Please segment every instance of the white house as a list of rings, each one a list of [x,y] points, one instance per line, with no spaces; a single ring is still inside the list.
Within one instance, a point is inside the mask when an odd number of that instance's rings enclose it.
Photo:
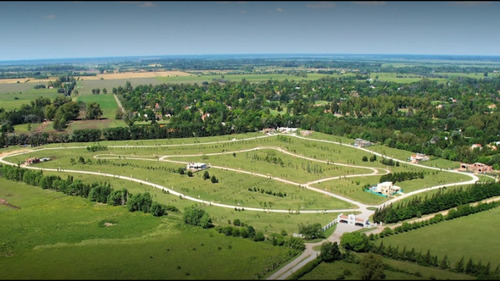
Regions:
[[[393,183],[389,181],[385,182],[383,182],[372,188],[372,191],[380,193],[384,195],[390,196],[397,192],[401,190],[402,189],[398,186],[393,185]]]
[[[280,127],[279,128],[278,126],[278,131],[285,133],[289,133],[296,132],[297,130],[297,128]]]
[[[208,167],[205,163],[201,163],[197,162],[195,163],[188,163],[186,169],[191,170],[200,170],[207,169]]]
[[[342,212],[339,216],[338,214],[337,221],[339,223],[344,223],[357,226],[366,227],[370,226],[370,223],[368,219],[364,219],[357,216],[353,214],[345,215]]]

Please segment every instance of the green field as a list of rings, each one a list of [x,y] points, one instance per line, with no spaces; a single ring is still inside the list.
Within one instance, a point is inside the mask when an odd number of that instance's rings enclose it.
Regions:
[[[410,83],[417,82],[425,78],[425,76],[414,74],[410,74],[392,73],[394,72],[388,73],[379,72],[375,73],[370,73],[370,78],[374,80],[402,83]],[[446,79],[442,78],[426,78],[429,80],[437,81],[442,83],[446,81]]]
[[[306,77],[300,77],[292,75],[282,74],[241,74],[207,75],[203,74],[190,76],[164,77],[157,77],[158,80],[164,83],[196,83],[200,84],[203,82],[211,82],[215,79],[222,79],[228,81],[240,81],[245,79],[249,82],[259,82],[271,80],[293,80],[297,81],[306,80],[314,80],[319,79],[325,77],[332,76],[332,75],[312,73],[308,73]]]
[[[24,104],[28,104],[32,101],[39,97],[44,97],[49,98],[52,100],[56,97],[61,97],[65,95],[61,93],[57,93],[57,89],[33,89],[34,84],[30,83],[22,84],[0,84],[0,107],[6,110],[11,110],[18,109]]]
[[[458,218],[399,234],[376,240],[378,245],[382,240],[385,246],[391,245],[394,247],[398,246],[401,250],[405,245],[407,249],[415,248],[416,252],[421,251],[426,252],[430,249],[432,255],[437,255],[439,260],[446,254],[452,266],[464,256],[466,264],[470,257],[477,264],[481,259],[483,266],[490,262],[493,269],[499,264],[500,258],[500,241],[493,237],[497,237],[498,233],[496,225],[500,222],[500,208],[494,208],[494,209],[463,217]]]
[[[82,198],[69,196],[35,187],[0,179],[0,197],[21,209],[0,206],[0,219],[2,226],[0,233],[2,240],[0,251],[0,279],[177,279],[232,279],[236,277],[243,279],[252,279],[264,275],[271,270],[270,265],[284,263],[291,257],[288,249],[261,242],[255,242],[241,238],[227,237],[215,231],[192,227],[180,223],[178,218],[168,216],[159,218],[140,212],[131,213],[123,207],[115,207],[94,203]],[[112,223],[108,227],[103,223]]]
[[[383,262],[386,266],[390,266],[390,269],[384,270],[385,277],[384,280],[427,280],[431,279],[444,280],[471,280],[476,278],[471,276],[438,269],[438,268],[420,266],[418,264],[394,260],[387,258],[382,258]],[[336,261],[332,263],[326,263],[324,262],[320,264],[310,272],[298,279],[301,280],[338,280],[339,276],[344,276],[346,280],[362,280],[362,268],[360,264],[350,263],[343,261]],[[361,260],[364,255],[360,253],[359,257]]]
[[[38,167],[93,171],[105,171],[111,174],[130,176],[162,185],[168,188],[173,187],[183,194],[209,201],[246,207],[268,208],[287,210],[318,210],[352,208],[348,203],[296,186],[312,181],[334,177],[372,173],[371,169],[348,167],[318,162],[316,160],[378,168],[378,174],[365,177],[339,178],[313,184],[312,187],[330,192],[368,204],[379,204],[389,199],[363,191],[362,187],[367,184],[374,185],[379,182],[380,176],[385,171],[380,168],[385,168],[392,172],[426,172],[424,179],[417,179],[398,183],[406,193],[436,185],[467,180],[467,176],[438,171],[434,171],[405,164],[388,168],[379,162],[364,162],[360,160],[363,156],[369,156],[369,153],[341,145],[301,139],[290,136],[262,136],[261,138],[236,141],[245,137],[258,136],[260,134],[243,134],[231,136],[190,139],[178,139],[149,141],[101,142],[101,145],[118,144],[122,146],[110,147],[104,152],[88,152],[84,147],[71,149],[37,150],[24,155],[7,158],[14,163],[19,163],[30,157],[51,157],[53,161],[37,164]],[[177,170],[185,166],[187,162],[200,162],[248,172],[246,174],[214,168],[209,169],[210,175],[214,175],[219,179],[219,183],[213,184],[203,180],[200,172],[192,178],[178,174]],[[75,164],[79,155],[93,164]],[[288,194],[284,197],[261,193],[265,191]],[[291,184],[269,179],[267,176],[295,182]],[[159,157],[166,155],[172,156],[164,159],[182,163],[158,161]],[[270,148],[278,147],[296,155],[290,155]],[[239,152],[239,150],[257,148],[266,148],[257,151]],[[151,146],[133,148],[132,143]],[[78,146],[73,144],[60,145],[60,148]],[[208,155],[211,153],[227,153],[223,155]],[[259,188],[260,193],[251,190]],[[312,159],[304,159],[296,156],[307,157]],[[199,155],[189,157],[185,155]],[[88,143],[80,145],[93,145]],[[255,173],[262,175],[251,175]]]

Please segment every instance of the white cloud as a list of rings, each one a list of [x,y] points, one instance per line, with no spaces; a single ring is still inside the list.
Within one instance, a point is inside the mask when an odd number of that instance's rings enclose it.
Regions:
[[[453,1],[448,3],[450,5],[456,6],[471,7],[477,7],[489,5],[493,2],[483,1]]]
[[[385,1],[355,1],[351,2],[357,5],[366,6],[383,6],[387,4],[387,2]]]
[[[281,13],[285,12],[283,11],[285,10],[279,7],[275,9],[277,10],[276,11]]]
[[[336,4],[333,2],[312,2],[307,4],[306,3],[306,7],[312,9],[325,9],[332,8],[336,7]]]
[[[51,20],[56,18],[57,17],[53,14],[51,14],[46,16],[45,17],[45,18]]]

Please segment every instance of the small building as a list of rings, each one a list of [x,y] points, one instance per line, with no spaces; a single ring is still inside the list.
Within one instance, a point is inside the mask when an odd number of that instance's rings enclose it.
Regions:
[[[354,146],[357,147],[364,147],[373,145],[373,143],[369,141],[361,139],[362,138],[356,138],[354,142]]]
[[[370,225],[370,223],[368,219],[364,219],[357,216],[353,214],[345,215],[342,213],[338,215],[337,220],[338,223],[344,223],[348,224],[353,225],[364,227],[369,227]]]
[[[402,190],[401,189],[399,186],[397,186],[393,185],[393,183],[389,181],[385,182],[383,182],[378,184],[370,189],[374,192],[375,192],[379,193],[383,195],[390,196]]]
[[[276,129],[272,128],[265,128],[261,130],[263,131],[262,132],[266,134],[268,134],[275,133],[276,131]]]
[[[300,131],[300,134],[303,136],[310,136],[312,133],[312,131],[308,130],[303,130],[305,131]]]
[[[424,154],[418,153],[417,154],[411,155],[409,159],[410,162],[413,163],[418,163],[422,161],[428,161],[430,157]]]
[[[25,160],[26,165],[30,165],[32,164],[39,163],[40,161],[40,159],[35,157],[36,158],[29,158]]]
[[[280,127],[279,127],[278,128],[277,130],[280,132],[285,133],[292,133],[297,131],[297,128]]]
[[[491,172],[493,171],[492,167],[482,163],[476,162],[477,163],[469,164],[465,163],[461,163],[459,170],[468,171],[469,171],[473,172],[477,174],[482,173]]]
[[[478,148],[481,150],[482,149],[482,145],[480,144],[474,144],[472,145],[471,145],[470,149],[472,150]]]
[[[197,171],[206,169],[209,167],[205,164],[207,163],[202,163],[196,162],[194,163],[188,163],[186,169],[190,170],[194,170]]]
[[[51,159],[52,158],[44,157],[42,158],[40,158],[39,161],[42,162],[50,161]]]

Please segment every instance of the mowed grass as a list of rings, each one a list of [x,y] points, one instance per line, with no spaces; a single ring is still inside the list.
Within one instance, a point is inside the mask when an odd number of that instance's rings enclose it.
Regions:
[[[103,116],[100,118],[103,118],[114,119],[116,111],[118,107],[118,106],[115,99],[113,94],[108,92],[108,94],[90,95],[78,95],[77,97],[78,101],[81,101],[87,104],[91,102],[97,102],[100,106],[100,107],[103,112]]]
[[[173,157],[168,159],[190,162],[206,162],[215,165],[237,169],[241,169],[273,177],[277,177],[299,183],[304,183],[324,178],[344,175],[361,174],[371,173],[370,169],[355,168],[323,163],[299,158],[270,148],[247,152],[235,152],[231,154],[190,157]]]
[[[304,225],[318,223],[324,226],[337,217],[338,213],[312,213],[314,214],[296,212],[286,213],[262,212],[244,210],[244,211],[201,204],[188,200],[182,199],[177,196],[163,192],[159,189],[133,182],[121,179],[105,177],[94,175],[73,174],[56,172],[51,172],[45,171],[44,174],[49,175],[59,175],[64,179],[69,175],[85,183],[102,182],[110,183],[111,187],[116,190],[126,188],[129,192],[133,194],[149,192],[152,196],[153,200],[164,204],[176,206],[182,212],[185,208],[196,204],[206,210],[211,217],[214,224],[222,226],[230,225],[235,219],[239,219],[243,222],[254,227],[257,231],[261,231],[266,235],[273,233],[279,233],[283,230],[290,234],[299,232],[299,223]],[[169,218],[175,217],[181,219],[182,213],[169,212]]]
[[[163,173],[161,169],[177,170],[181,167],[185,167],[185,163],[176,164],[156,161],[162,155],[200,155],[196,157],[173,157],[168,159],[190,162],[198,161],[286,179],[301,183],[336,176],[349,175],[372,172],[364,168],[350,168],[303,159],[269,149],[249,152],[236,153],[237,151],[261,146],[270,147],[281,147],[287,151],[316,159],[378,168],[379,174],[384,172],[381,168],[387,169],[391,172],[425,172],[425,178],[398,183],[406,193],[436,185],[467,180],[467,176],[438,171],[429,170],[404,163],[399,166],[387,167],[378,162],[361,162],[362,156],[370,156],[370,153],[342,145],[292,137],[267,136],[256,133],[248,136],[259,136],[262,138],[241,140],[246,134],[232,136],[191,139],[180,139],[133,142],[140,145],[157,144],[149,147],[135,147],[127,146],[130,142],[111,142],[115,144],[121,143],[120,147],[108,147],[108,151],[91,153],[82,148],[77,149],[37,151],[11,158],[14,163],[19,163],[29,157],[50,157],[56,160],[38,165],[45,167],[101,171],[128,176],[133,175],[145,180],[168,186],[183,186],[187,195],[220,203],[237,204],[248,207],[269,207],[283,209],[326,209],[347,208],[328,198],[309,198],[296,194],[295,199],[307,200],[299,202],[290,199],[294,197],[284,198],[262,194],[247,194],[248,189],[269,187],[266,191],[288,193],[296,190],[296,186],[270,181],[256,175],[240,174],[233,171],[225,171],[212,169],[220,180],[219,189],[208,189],[206,184],[194,181],[189,181],[172,172]],[[369,204],[380,204],[388,199],[363,191],[363,186],[367,184],[374,185],[379,182],[380,175],[373,176],[333,179],[312,186]],[[77,160],[77,155],[91,160],[93,164],[71,166],[71,158]],[[101,157],[114,157],[115,159],[96,166],[95,154]],[[265,157],[281,159],[284,165],[266,161]],[[124,160],[124,156],[149,159],[150,164],[143,160]],[[219,156],[207,154],[222,152],[229,154]],[[93,145],[87,142],[87,146]]]
[[[470,280],[475,278],[471,276],[438,269],[439,268],[427,267],[421,266],[415,263],[404,262],[382,257],[382,262],[393,270],[387,269],[384,270],[385,277],[384,280],[427,280],[431,279],[444,280]],[[343,275],[346,280],[362,280],[362,274],[363,270],[362,265],[354,263],[350,263],[343,261],[336,261],[332,263],[327,263],[323,262],[311,271],[298,280],[334,280]],[[367,254],[359,254],[357,258],[361,259]],[[348,272],[351,274],[343,274]]]
[[[0,213],[2,245],[0,252],[0,279],[198,279],[253,279],[266,273],[272,264],[281,264],[291,257],[288,249],[246,239],[230,237],[217,233],[214,229],[208,230],[185,225],[175,218],[163,217],[159,218],[140,212],[131,213],[122,206],[115,207],[93,203],[84,198],[67,196],[56,192],[0,179],[1,187],[0,194],[9,195],[10,200],[22,208]],[[106,221],[113,224],[107,227],[101,225]]]
[[[269,208],[287,210],[293,210],[312,209],[317,210],[350,208],[352,206],[344,201],[289,184],[283,183],[265,178],[212,168],[208,170],[211,175],[215,175],[219,182],[215,184],[209,180],[202,180],[202,173],[195,173],[194,178],[186,175],[181,175],[177,172],[179,168],[184,168],[186,164],[179,164],[159,161],[153,158],[149,160],[129,160],[119,159],[113,160],[101,159],[97,160],[93,158],[92,154],[82,149],[68,149],[63,151],[49,150],[13,157],[12,161],[21,162],[27,157],[51,157],[52,161],[37,164],[33,165],[39,167],[69,170],[78,170],[102,172],[136,178],[158,184],[190,196],[211,202],[229,204],[242,207]],[[254,187],[277,194],[280,193],[288,195],[284,197],[253,191]],[[71,164],[71,157],[77,162],[79,155],[83,156],[87,164]]]
[[[382,241],[387,248],[390,244],[394,247],[398,246],[401,250],[405,245],[407,250],[415,249],[424,253],[430,250],[432,255],[437,255],[439,260],[447,255],[450,265],[454,266],[463,256],[466,264],[470,257],[476,263],[480,261],[485,265],[490,262],[493,269],[499,264],[500,258],[500,240],[496,239],[498,236],[498,228],[496,227],[500,222],[500,208],[497,208],[463,217],[414,230],[405,233],[394,235],[377,240],[377,245]]]

